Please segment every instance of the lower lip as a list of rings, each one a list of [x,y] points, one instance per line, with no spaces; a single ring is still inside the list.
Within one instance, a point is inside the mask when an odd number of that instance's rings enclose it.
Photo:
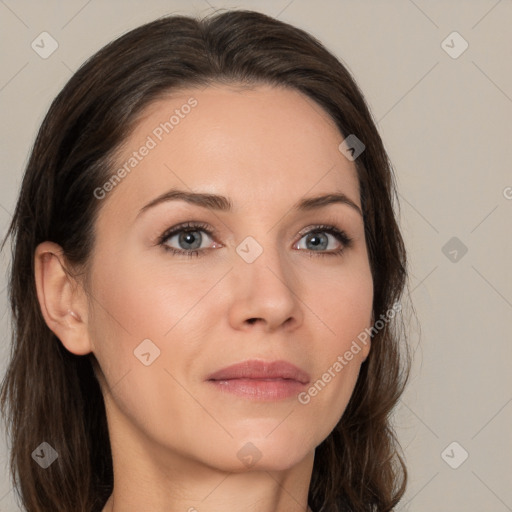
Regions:
[[[305,385],[295,380],[283,379],[230,379],[228,380],[214,380],[208,381],[221,391],[234,394],[245,398],[257,400],[278,400],[296,396],[304,389]]]

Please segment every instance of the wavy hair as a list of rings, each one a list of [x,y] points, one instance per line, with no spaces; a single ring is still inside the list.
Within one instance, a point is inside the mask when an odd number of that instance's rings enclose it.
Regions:
[[[78,69],[52,103],[38,133],[23,178],[14,216],[2,245],[11,240],[12,260],[8,285],[12,324],[11,354],[0,392],[0,404],[11,446],[9,462],[12,482],[27,512],[100,512],[113,489],[113,467],[103,396],[94,370],[97,362],[93,355],[77,356],[67,351],[44,321],[38,301],[34,277],[34,253],[38,244],[49,239],[61,246],[68,263],[85,270],[94,246],[94,228],[100,204],[92,193],[112,176],[113,158],[148,105],[175,90],[218,83],[250,85],[264,84],[295,89],[315,101],[334,121],[343,137],[354,133],[367,147],[356,160],[367,247],[374,285],[373,318],[380,318],[402,297],[406,282],[406,253],[394,211],[398,203],[392,167],[364,97],[346,67],[315,38],[301,29],[253,11],[224,11],[202,19],[183,16],[167,16],[129,31],[97,52]],[[352,397],[338,424],[316,450],[308,501],[315,512],[384,512],[392,510],[404,494],[407,472],[391,422],[391,414],[404,388],[410,365],[402,318],[397,317],[372,334],[372,349],[361,369]],[[44,471],[33,461],[30,453],[45,440],[60,454],[58,460]]]

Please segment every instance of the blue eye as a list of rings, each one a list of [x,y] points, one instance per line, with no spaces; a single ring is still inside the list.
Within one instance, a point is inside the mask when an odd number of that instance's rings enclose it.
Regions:
[[[199,248],[203,253],[203,248],[201,248],[203,237],[200,232],[206,233],[211,238],[212,233],[205,224],[187,223],[185,224],[174,227],[162,234],[158,243],[163,246],[165,250],[169,251],[174,254],[186,255],[190,257],[195,256],[199,256]],[[177,243],[184,248],[178,248],[170,247],[168,244],[171,239],[177,237]]]
[[[165,250],[176,255],[185,255],[189,257],[203,255],[207,253],[207,249],[202,246],[204,236],[200,233],[205,233],[208,237],[212,237],[213,233],[207,224],[190,222],[173,227],[166,231],[159,237],[158,242]],[[346,233],[331,225],[318,225],[313,227],[303,235],[300,240],[306,238],[306,247],[300,246],[300,241],[295,244],[294,248],[302,250],[304,249],[312,256],[329,256],[340,255],[344,250],[352,245],[352,239],[348,237]],[[341,244],[340,248],[328,250],[329,241],[329,237],[336,239]],[[173,243],[178,244],[178,248],[169,245],[170,241],[177,236],[177,240]],[[208,248],[222,247],[222,245],[213,242],[214,245]]]
[[[313,230],[308,231],[301,239],[306,239],[306,245],[305,249],[313,253],[318,252],[318,255],[340,255],[346,248],[351,246],[352,241],[344,231],[339,230],[333,226],[324,225],[320,226],[316,226]],[[329,241],[329,237],[336,239],[341,245],[340,249],[328,250]],[[300,240],[295,246],[300,249]]]

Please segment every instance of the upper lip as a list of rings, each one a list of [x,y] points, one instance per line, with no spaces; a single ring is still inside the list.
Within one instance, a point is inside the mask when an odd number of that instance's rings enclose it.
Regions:
[[[207,376],[207,380],[255,379],[283,379],[294,380],[304,384],[309,383],[310,377],[308,373],[294,365],[286,361],[281,360],[268,362],[259,360],[249,360],[223,368]]]

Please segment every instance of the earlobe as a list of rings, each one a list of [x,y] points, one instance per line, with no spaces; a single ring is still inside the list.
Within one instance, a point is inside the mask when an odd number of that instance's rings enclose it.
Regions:
[[[36,289],[41,312],[48,327],[55,333],[67,350],[77,355],[84,355],[91,352],[91,346],[85,321],[87,317],[85,293],[82,287],[70,274],[65,265],[65,258],[61,247],[55,243],[46,241],[37,246],[34,257],[34,266]]]

